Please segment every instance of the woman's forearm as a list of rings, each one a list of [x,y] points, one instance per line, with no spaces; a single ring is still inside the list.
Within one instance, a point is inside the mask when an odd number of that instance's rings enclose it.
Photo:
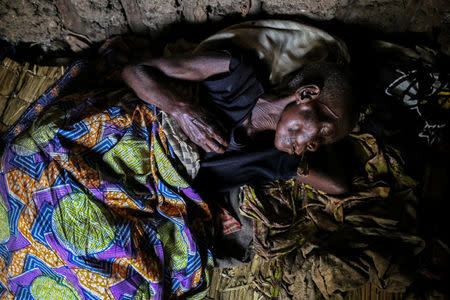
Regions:
[[[172,78],[190,81],[202,81],[214,75],[224,73],[229,71],[230,56],[226,53],[220,52],[204,52],[202,53],[188,54],[169,57],[163,57],[144,59],[136,63],[137,66],[145,66],[157,69],[166,76]]]
[[[177,94],[170,86],[170,81],[178,80],[191,81],[200,81],[217,74],[228,72],[230,59],[225,53],[204,53],[164,58],[152,58],[140,61],[125,67],[122,72],[122,77],[127,84],[133,89],[139,98],[148,103],[155,105],[164,111],[170,114],[175,114],[183,111],[186,106],[191,105],[190,101]]]
[[[310,155],[308,162],[308,174],[298,176],[300,180],[305,183],[328,194],[341,194],[349,192],[354,171],[354,167],[352,162],[353,152],[351,144],[347,139],[334,144],[325,146]]]
[[[339,194],[343,194],[349,192],[350,184],[346,182],[345,178],[340,178],[324,173],[319,170],[315,169],[310,169],[307,175],[298,175],[299,179],[304,183],[309,185],[314,188],[318,189],[328,194],[332,194],[336,195]]]
[[[182,84],[175,81],[200,81],[217,74],[220,74],[229,71],[230,57],[224,53],[217,53],[215,54],[197,54],[180,57],[150,59],[126,66],[122,72],[122,78],[134,91],[139,98],[148,103],[156,106],[174,117],[184,132],[193,142],[201,147],[208,152],[212,152],[223,153],[228,144],[228,140],[226,131],[220,123],[207,109],[180,95],[173,87],[175,83]]]
[[[156,106],[162,110],[170,114],[174,114],[178,111],[182,110],[184,106],[189,105],[190,101],[177,94],[174,90],[170,88],[168,81],[174,79],[168,78],[156,70],[142,65],[127,65],[122,72],[122,77],[124,80],[133,90],[140,99],[148,103]]]

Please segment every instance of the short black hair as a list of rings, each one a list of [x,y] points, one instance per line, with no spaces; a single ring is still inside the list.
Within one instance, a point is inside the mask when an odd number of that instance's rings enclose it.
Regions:
[[[275,89],[280,93],[287,93],[291,94],[296,91],[299,87],[310,84],[317,85],[321,90],[321,94],[325,96],[331,103],[342,108],[346,111],[346,118],[348,119],[350,129],[354,127],[359,119],[360,106],[354,91],[354,80],[351,72],[348,66],[334,63],[324,62],[313,62],[285,76],[280,85]]]

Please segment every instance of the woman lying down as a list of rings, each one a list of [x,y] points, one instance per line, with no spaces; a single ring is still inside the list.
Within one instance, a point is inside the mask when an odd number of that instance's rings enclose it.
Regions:
[[[49,299],[107,299],[191,297],[200,298],[206,294],[215,255],[211,250],[212,221],[214,217],[208,207],[208,201],[214,202],[214,192],[226,192],[243,185],[299,176],[303,182],[332,194],[344,193],[347,189],[340,154],[327,150],[329,145],[341,139],[349,133],[356,119],[348,72],[336,64],[312,63],[294,72],[276,92],[266,90],[264,74],[257,74],[242,54],[226,50],[163,58],[146,59],[124,67],[122,74],[123,81],[130,87],[114,87],[67,93],[64,88],[87,67],[81,63],[72,66],[61,80],[32,106],[6,136],[16,136],[6,147],[1,160],[0,252],[1,274],[0,293],[20,298]],[[186,176],[174,151],[179,146],[170,143],[161,124],[161,110],[173,118],[190,140],[200,147],[201,168],[193,181]],[[198,103],[187,98],[172,87],[186,82],[199,83],[201,97]],[[297,175],[297,170],[305,152],[312,152],[308,174]]]

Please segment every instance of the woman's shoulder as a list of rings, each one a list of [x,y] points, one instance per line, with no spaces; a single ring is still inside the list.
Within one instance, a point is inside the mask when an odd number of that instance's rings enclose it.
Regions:
[[[223,51],[230,55],[230,63],[228,72],[215,75],[207,79],[202,82],[203,92],[202,101],[206,101],[207,105],[212,104],[230,123],[232,127],[242,122],[250,113],[259,98],[265,91],[263,82],[260,77],[257,70],[245,54],[231,49],[218,50]]]

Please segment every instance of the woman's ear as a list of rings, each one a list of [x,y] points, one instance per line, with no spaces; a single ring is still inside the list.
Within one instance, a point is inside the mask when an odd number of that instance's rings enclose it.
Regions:
[[[312,84],[310,85],[305,85],[298,88],[295,93],[297,98],[297,103],[307,103],[311,101],[316,99],[319,95],[320,93],[320,88],[316,85]]]

